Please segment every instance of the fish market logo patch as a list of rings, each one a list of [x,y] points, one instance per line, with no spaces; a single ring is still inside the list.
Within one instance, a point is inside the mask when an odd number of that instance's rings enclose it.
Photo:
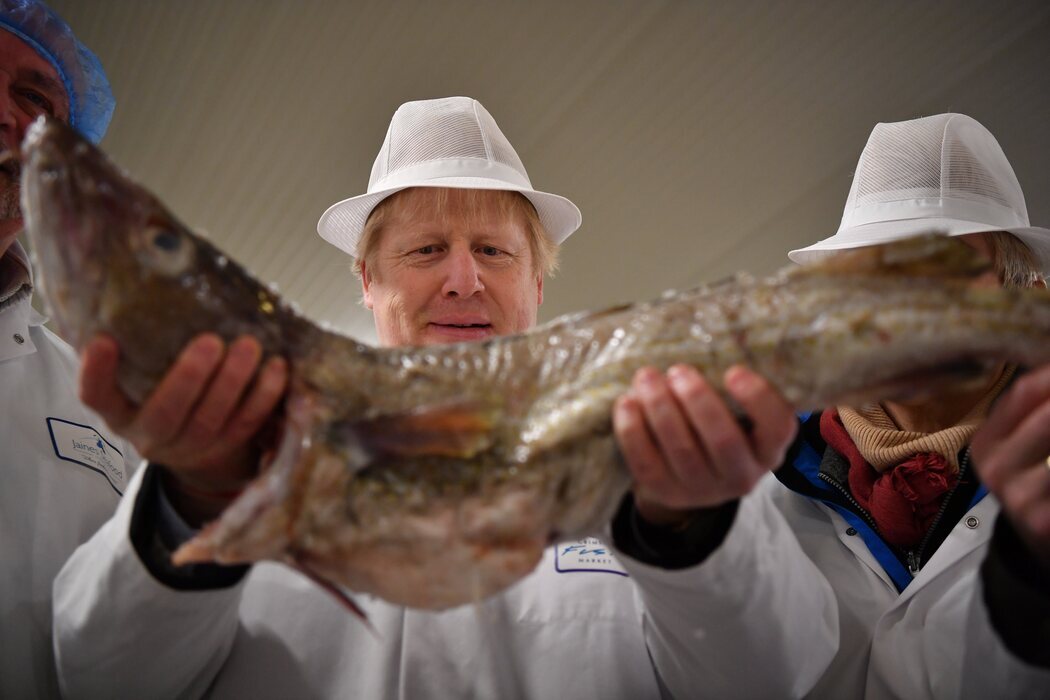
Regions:
[[[92,427],[56,418],[48,417],[47,423],[56,455],[61,459],[84,466],[105,476],[112,488],[120,495],[125,482],[126,471],[124,458],[121,452]]]
[[[563,542],[556,545],[555,556],[555,570],[560,573],[587,572],[602,572],[628,576],[626,571],[615,558],[608,547],[596,538],[585,538],[575,541]]]

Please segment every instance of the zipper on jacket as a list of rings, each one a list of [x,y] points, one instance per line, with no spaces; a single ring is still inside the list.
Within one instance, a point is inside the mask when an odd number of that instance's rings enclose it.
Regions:
[[[970,450],[967,446],[961,461],[957,482],[944,498],[938,511],[921,541],[917,550],[911,550],[907,551],[908,569],[914,578],[922,568],[925,551],[933,534],[943,518],[953,498],[968,474],[970,466]]]
[[[847,502],[855,513],[861,516],[871,528],[875,532],[880,534],[879,529],[873,517],[863,508],[846,487],[829,475],[822,472],[818,474],[818,478],[833,487]]]

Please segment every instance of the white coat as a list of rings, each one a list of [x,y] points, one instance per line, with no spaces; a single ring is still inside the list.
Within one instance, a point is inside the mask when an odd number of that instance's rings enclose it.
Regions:
[[[834,590],[838,602],[840,646],[835,658],[809,697],[830,699],[851,698],[921,700],[927,698],[1026,698],[1045,700],[1050,697],[1050,670],[1029,666],[1008,651],[992,626],[984,603],[979,569],[986,556],[1000,504],[989,494],[972,504],[933,555],[901,592],[858,531],[864,527],[856,518],[850,522],[826,503],[795,493],[773,478],[761,485],[786,518],[804,551]]]
[[[830,592],[771,503],[760,496],[744,498],[725,541],[700,566],[669,572],[616,556],[596,540],[550,547],[536,571],[506,592],[480,604],[437,613],[408,610],[365,597],[358,599],[375,629],[374,634],[322,590],[290,569],[272,564],[257,564],[240,584],[217,590],[176,592],[150,577],[128,539],[129,524],[142,479],[138,476],[114,518],[73,556],[55,582],[56,644],[63,689],[70,698],[246,698],[525,698],[642,700],[648,698],[789,698],[805,694],[827,666],[837,645],[837,620]]]
[[[128,468],[139,460],[108,432],[100,418],[83,406],[77,398],[77,360],[71,348],[41,325],[46,320],[31,307],[29,291],[21,291],[0,304],[0,402],[4,414],[0,424],[0,477],[0,625],[0,698],[57,698],[51,639],[51,591],[53,578],[76,547],[88,539],[113,513],[128,476]],[[25,252],[15,243],[0,262],[28,267]]]

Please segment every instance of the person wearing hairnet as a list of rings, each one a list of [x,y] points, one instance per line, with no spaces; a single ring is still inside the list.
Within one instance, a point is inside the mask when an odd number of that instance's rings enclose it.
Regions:
[[[771,494],[819,572],[812,585],[832,584],[838,603],[840,644],[835,658],[810,695],[815,698],[1050,698],[1050,365],[1030,370],[999,364],[977,380],[940,387],[934,394],[856,407],[837,407],[803,416],[799,434],[784,465],[759,488]],[[1039,286],[1050,269],[1050,230],[1031,226],[1022,191],[1010,165],[992,134],[974,119],[955,113],[875,126],[860,158],[839,231],[829,238],[789,254],[792,261],[803,262],[839,251],[938,232],[958,237],[991,260],[993,269],[975,285]],[[657,409],[657,401],[639,408],[626,398],[616,411],[618,425],[640,423]],[[651,444],[646,452],[627,455],[633,461],[660,462],[668,451]]]
[[[267,562],[248,567],[171,567],[171,549],[222,506],[223,495],[248,470],[229,462],[201,469],[192,454],[164,448],[145,455],[165,466],[150,465],[132,484],[116,516],[73,556],[55,583],[56,645],[63,688],[72,697],[141,697],[596,698],[798,697],[806,693],[830,661],[836,648],[837,613],[829,586],[810,583],[818,574],[769,498],[749,491],[779,461],[795,432],[795,416],[760,377],[738,367],[729,378],[730,390],[757,426],[751,435],[742,433],[729,413],[707,412],[699,436],[719,432],[735,463],[702,456],[684,474],[662,465],[635,470],[636,487],[602,537],[549,546],[536,570],[513,587],[476,605],[435,612],[406,609],[366,596],[357,596],[374,633],[322,589],[291,569]],[[558,245],[580,226],[580,212],[566,198],[535,190],[513,148],[482,104],[466,96],[406,103],[396,110],[365,194],[332,205],[317,225],[322,237],[353,256],[382,345],[420,345],[476,340],[523,331],[533,325]],[[98,373],[90,402],[115,423],[144,424],[116,393],[110,360],[91,361]],[[204,407],[222,393],[200,381],[195,389]],[[103,339],[88,352],[99,359],[113,352]],[[685,397],[683,405],[707,410],[706,396]],[[238,391],[253,391],[249,382],[235,381]],[[225,373],[217,359],[207,371]],[[621,434],[625,452],[635,438]]]
[[[77,361],[72,349],[42,325],[46,319],[32,309],[33,276],[27,254],[16,239],[23,226],[20,204],[20,167],[16,151],[30,122],[44,114],[69,122],[95,143],[103,137],[115,102],[100,63],[58,16],[37,0],[0,0],[0,128],[3,151],[0,155],[0,398],[5,416],[0,423],[0,476],[4,480],[0,492],[0,698],[58,697],[51,639],[51,582],[71,552],[112,515],[131,470],[139,462],[130,447],[110,433],[99,417],[81,404],[76,393]]]

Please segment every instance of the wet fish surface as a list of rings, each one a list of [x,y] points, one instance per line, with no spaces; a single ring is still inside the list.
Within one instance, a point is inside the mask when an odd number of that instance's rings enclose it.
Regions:
[[[159,201],[59,121],[34,124],[24,144],[23,207],[46,297],[60,333],[79,348],[97,333],[110,334],[121,346],[120,386],[133,400],[143,402],[191,337],[210,331],[229,341],[242,334],[254,334],[267,354],[289,359],[290,387],[283,408],[284,434],[274,460],[221,516],[175,554],[176,563],[275,560],[298,566],[323,580],[407,606],[437,610],[473,602],[507,588],[533,570],[549,542],[600,532],[631,484],[612,435],[611,407],[639,367],[691,364],[719,389],[724,371],[741,362],[763,374],[800,410],[892,397],[932,379],[981,370],[1002,361],[1033,365],[1050,360],[1050,295],[1044,289],[999,289],[973,285],[989,264],[959,241],[936,237],[856,251],[759,280],[745,276],[646,303],[563,317],[524,334],[447,346],[374,348],[319,327],[301,316],[222,252],[175,219]]]

